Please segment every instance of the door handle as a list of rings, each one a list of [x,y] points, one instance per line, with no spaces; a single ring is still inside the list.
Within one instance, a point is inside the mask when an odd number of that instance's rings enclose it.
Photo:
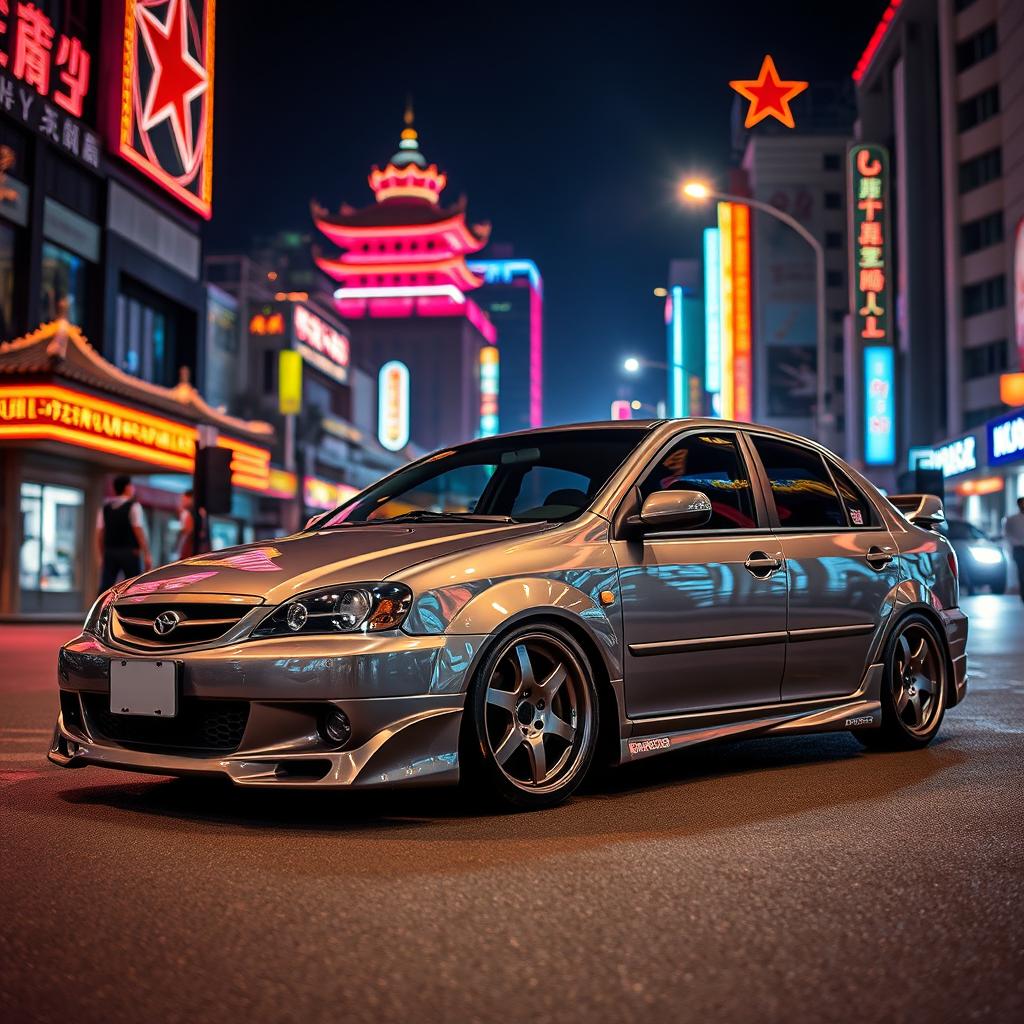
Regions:
[[[745,567],[755,578],[766,579],[783,565],[782,559],[770,556],[765,551],[753,551],[744,562]]]
[[[873,568],[882,569],[890,563],[894,559],[893,549],[888,547],[883,548],[876,546],[871,546],[866,555],[866,560]]]

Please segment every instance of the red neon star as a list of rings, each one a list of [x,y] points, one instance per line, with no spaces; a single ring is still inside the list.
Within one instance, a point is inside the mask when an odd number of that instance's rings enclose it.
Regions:
[[[138,23],[153,69],[153,73],[140,122],[141,129],[147,132],[169,117],[178,154],[183,167],[190,167],[194,157],[191,102],[207,89],[209,83],[207,71],[191,54],[188,44],[188,9],[186,0],[169,0],[166,23],[162,23],[144,6],[137,6]]]
[[[795,124],[788,102],[808,87],[808,81],[780,81],[772,56],[765,55],[757,80],[736,80],[729,83],[731,87],[751,102],[744,125],[748,129],[771,115],[787,127],[794,128]]]

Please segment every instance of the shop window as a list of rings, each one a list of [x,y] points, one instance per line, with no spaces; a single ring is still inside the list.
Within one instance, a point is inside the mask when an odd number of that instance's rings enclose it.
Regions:
[[[191,347],[182,345],[182,340],[195,333],[180,329],[180,320],[184,312],[173,303],[133,282],[123,280],[122,289],[117,298],[114,352],[114,361],[121,370],[156,384],[169,387],[178,383],[180,367],[194,367],[194,339]]]
[[[82,562],[84,550],[83,522],[84,492],[76,488],[26,481],[21,484],[20,496],[22,528],[19,561],[20,609],[24,612],[78,609],[82,604]]]
[[[42,247],[41,286],[40,304],[42,321],[49,321],[64,317],[76,325],[85,324],[88,264],[83,258],[52,242],[45,241]]]

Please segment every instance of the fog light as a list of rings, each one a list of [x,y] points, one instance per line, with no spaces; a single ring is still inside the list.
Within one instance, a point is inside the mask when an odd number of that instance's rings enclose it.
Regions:
[[[339,744],[346,744],[351,736],[352,730],[349,718],[343,711],[336,709],[328,713],[324,721],[324,731],[328,739]]]

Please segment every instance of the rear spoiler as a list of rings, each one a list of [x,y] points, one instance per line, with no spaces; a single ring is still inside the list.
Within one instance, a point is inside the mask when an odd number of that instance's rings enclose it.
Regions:
[[[942,501],[938,496],[929,494],[900,494],[888,496],[888,500],[893,504],[900,513],[912,523],[923,528],[934,529],[940,524],[946,521]]]

